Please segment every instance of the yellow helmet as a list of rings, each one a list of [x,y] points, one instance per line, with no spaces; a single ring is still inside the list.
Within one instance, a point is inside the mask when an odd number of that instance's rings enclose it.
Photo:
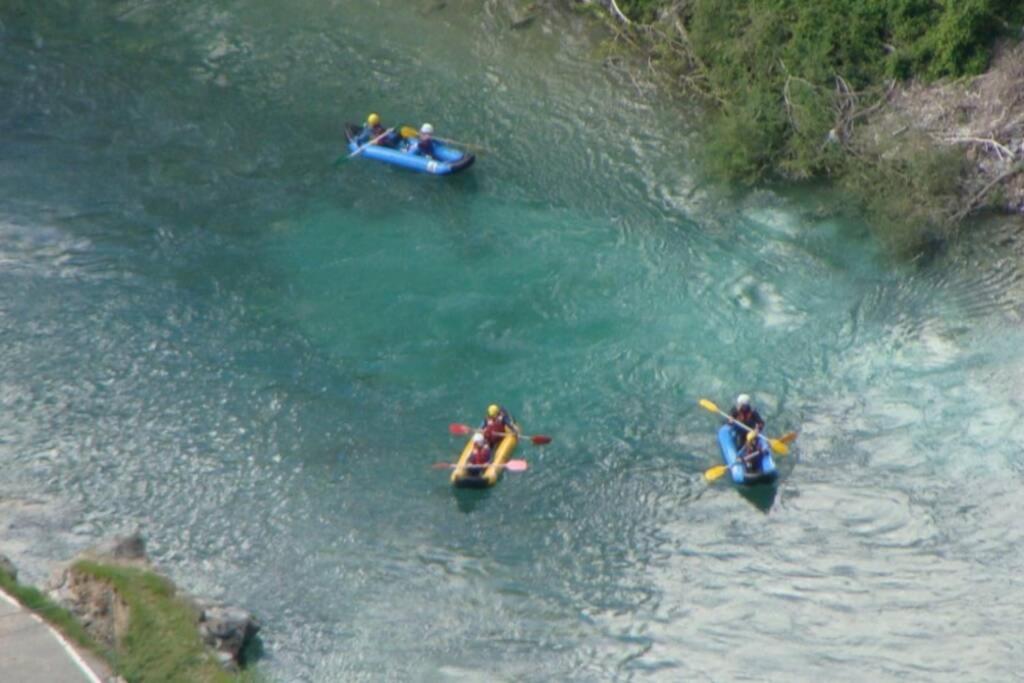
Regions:
[[[367,118],[367,123],[371,126],[375,126],[380,123],[380,119],[379,115],[375,113],[371,113]]]
[[[751,431],[747,433],[746,439],[746,443],[750,444],[751,443],[756,439],[757,435],[756,431]]]
[[[500,407],[496,404],[491,404],[487,410],[487,415],[492,418],[497,417],[500,412]]]

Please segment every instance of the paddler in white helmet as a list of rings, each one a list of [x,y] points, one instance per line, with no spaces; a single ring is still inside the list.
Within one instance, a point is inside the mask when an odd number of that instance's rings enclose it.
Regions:
[[[486,439],[483,433],[476,432],[472,438],[473,446],[468,462],[471,467],[470,472],[478,476],[482,474],[482,472],[490,462],[491,458],[491,448]]]
[[[745,444],[747,431],[759,432],[764,428],[765,422],[761,416],[751,403],[751,397],[747,394],[743,393],[738,395],[734,406],[730,413],[730,423],[734,425],[733,430],[733,437],[738,450]],[[748,430],[738,427],[736,423],[746,426]]]
[[[416,141],[410,147],[409,152],[432,159],[436,157],[436,151],[433,139],[434,127],[429,123],[424,123],[421,127]]]

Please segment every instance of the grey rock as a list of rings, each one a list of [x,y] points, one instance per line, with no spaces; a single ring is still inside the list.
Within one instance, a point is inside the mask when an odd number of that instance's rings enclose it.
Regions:
[[[17,570],[12,561],[4,555],[0,554],[0,570],[10,575],[12,579],[17,580]]]
[[[217,651],[219,660],[226,668],[231,669],[244,665],[243,654],[247,644],[260,631],[260,625],[252,614],[241,608],[215,604],[200,605],[199,633],[204,642]]]
[[[100,543],[92,549],[91,553],[99,557],[106,557],[118,560],[146,560],[145,541],[140,532],[137,530],[125,536],[115,536]]]

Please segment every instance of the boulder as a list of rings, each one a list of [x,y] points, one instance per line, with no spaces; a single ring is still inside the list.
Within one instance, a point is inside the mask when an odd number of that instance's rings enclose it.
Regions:
[[[214,603],[197,602],[200,611],[199,624],[200,636],[207,645],[215,650],[220,661],[226,668],[235,669],[245,665],[245,654],[247,646],[260,629],[260,625],[252,614],[241,608]]]
[[[1,571],[9,575],[13,580],[17,580],[17,570],[12,561],[4,555],[0,554],[0,571]]]
[[[87,557],[101,561],[110,561],[121,564],[129,564],[140,563],[148,566],[149,562],[145,549],[145,541],[140,532],[137,530],[127,535],[112,537],[103,541],[84,553]]]

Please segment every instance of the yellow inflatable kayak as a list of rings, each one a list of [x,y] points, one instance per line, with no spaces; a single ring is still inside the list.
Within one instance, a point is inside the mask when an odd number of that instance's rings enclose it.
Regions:
[[[509,430],[494,450],[494,454],[490,464],[484,469],[467,467],[473,448],[472,434],[466,444],[460,456],[457,464],[451,476],[453,486],[463,488],[484,488],[492,486],[497,483],[503,472],[506,464],[511,458],[518,444],[518,437],[515,431]]]

